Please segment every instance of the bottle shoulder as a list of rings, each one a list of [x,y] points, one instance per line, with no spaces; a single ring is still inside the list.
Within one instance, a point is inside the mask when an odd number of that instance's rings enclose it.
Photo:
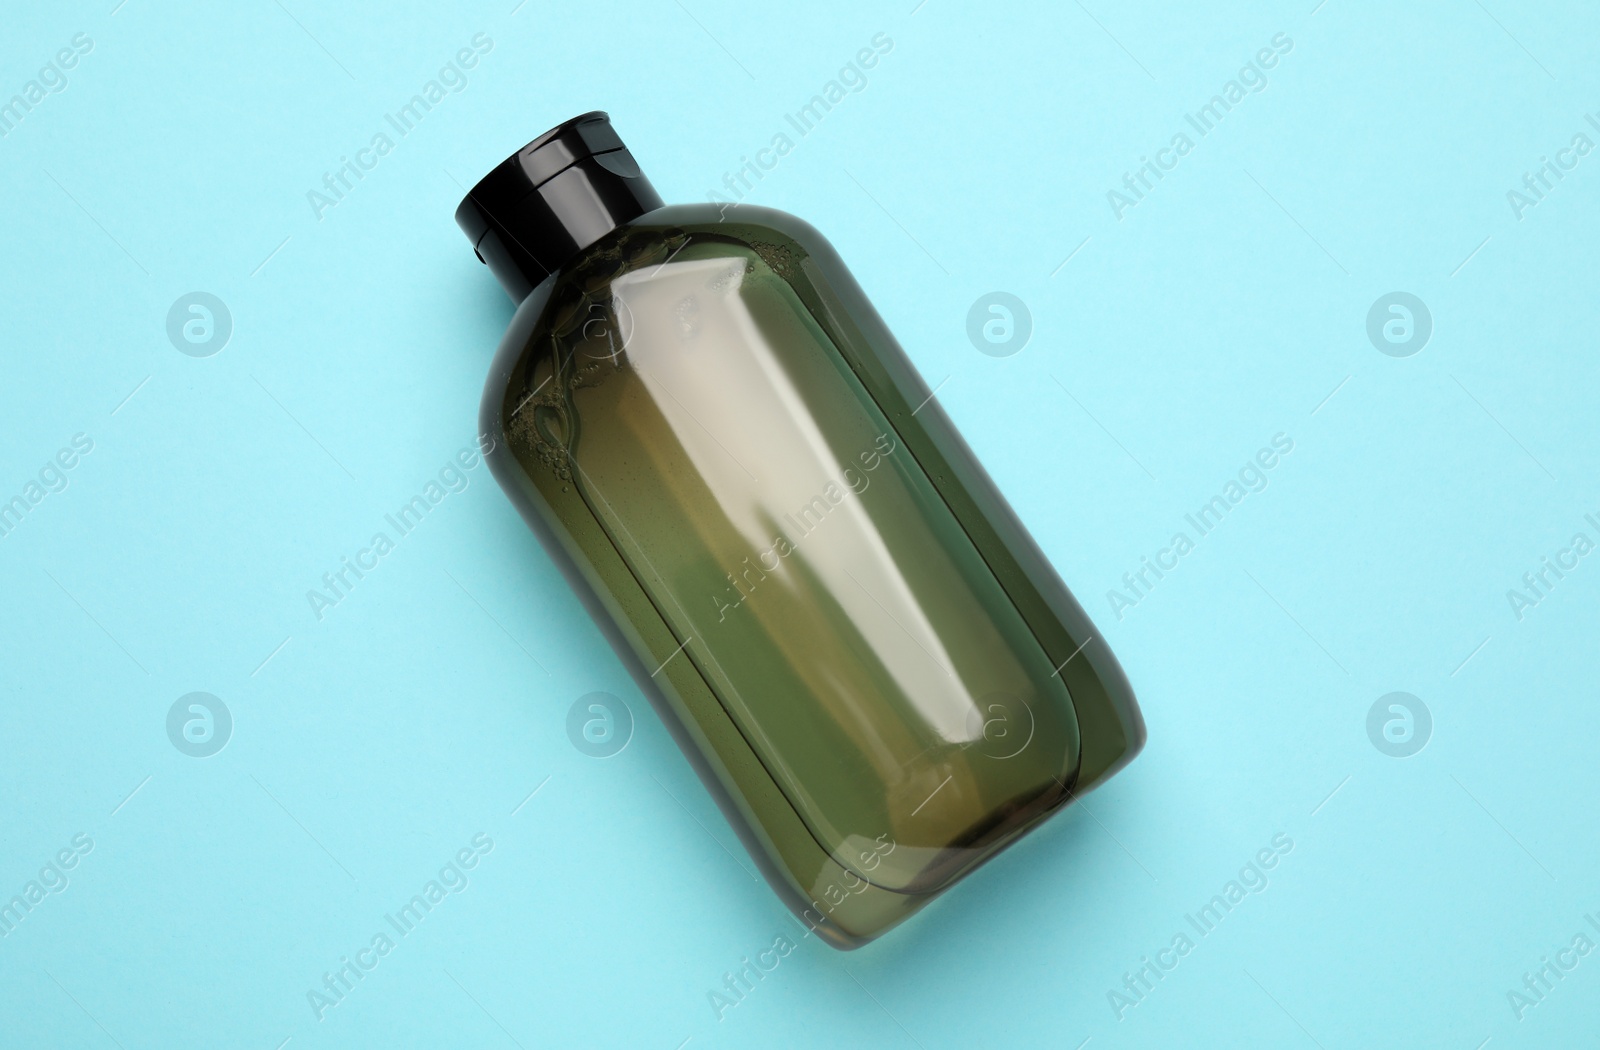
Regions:
[[[830,241],[817,227],[792,213],[760,205],[703,202],[667,206],[640,217],[631,224],[634,229],[675,238],[687,235],[688,239],[733,241],[758,250],[763,246],[781,246],[785,254],[812,259],[831,280],[853,283],[847,268]]]
[[[700,202],[687,204],[669,205],[646,214],[633,221],[632,225],[656,227],[661,226],[693,227],[697,232],[710,233],[721,227],[731,232],[741,228],[763,228],[790,238],[806,246],[831,247],[825,236],[809,222],[791,213],[760,205],[737,203]]]
[[[664,206],[615,228],[549,276],[520,303],[512,328],[521,337],[546,324],[562,329],[587,304],[609,302],[611,283],[635,271],[655,272],[662,264],[717,250],[717,245],[760,256],[786,276],[797,276],[803,259],[816,267],[811,277],[854,291],[854,280],[826,236],[805,220],[781,210],[754,205],[705,202]]]

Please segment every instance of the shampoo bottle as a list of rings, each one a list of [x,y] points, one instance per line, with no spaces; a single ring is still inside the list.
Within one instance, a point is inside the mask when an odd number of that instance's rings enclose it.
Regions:
[[[1129,684],[1107,646],[989,479],[829,243],[807,223],[774,209],[713,203],[665,206],[602,112],[579,116],[540,136],[491,171],[457,208],[456,220],[518,308],[493,363],[481,407],[480,432],[492,438],[491,470],[605,631],[775,890],[808,928],[836,947],[853,948],[885,932],[1134,756],[1145,733]]]

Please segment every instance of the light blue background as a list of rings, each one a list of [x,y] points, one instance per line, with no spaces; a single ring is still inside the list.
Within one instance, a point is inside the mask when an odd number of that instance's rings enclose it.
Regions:
[[[78,431],[95,447],[0,545],[1,900],[82,831],[95,847],[0,945],[0,1045],[20,1047],[737,1047],[1572,1046],[1600,1026],[1600,953],[1586,958],[1519,1021],[1506,996],[1598,913],[1596,674],[1600,559],[1589,557],[1519,622],[1505,594],[1600,512],[1594,245],[1600,156],[1586,160],[1519,221],[1505,195],[1600,111],[1593,7],[1466,0],[996,5],[637,3],[177,3],[107,0],[4,11],[0,99],[11,96],[78,31],[95,42],[69,79],[2,139],[0,499],[10,499]],[[895,48],[746,198],[800,214],[831,237],[975,450],[1120,657],[1144,706],[1151,742],[1131,768],[877,944],[843,955],[808,938],[720,1022],[706,994],[779,934],[799,935],[592,623],[481,466],[319,623],[304,595],[472,439],[482,378],[511,307],[451,221],[462,189],[529,138],[574,113],[604,107],[666,200],[703,200],[879,31]],[[479,831],[494,841],[472,876],[320,1022],[305,997]],[[1253,94],[1119,222],[1105,195],[1280,31],[1295,45]],[[1116,618],[1105,596],[1280,431],[1295,451],[1138,605]],[[305,195],[480,31],[494,49],[343,201],[316,219]],[[1107,996],[1279,832],[1295,845],[1254,893],[1120,1021]],[[629,747],[607,760],[579,754],[564,732],[572,701],[599,689],[624,698],[638,723]],[[167,708],[195,689],[222,696],[236,721],[224,751],[195,760],[167,740]],[[1021,354],[996,360],[967,342],[967,307],[997,289],[1028,303],[1035,331]],[[1367,341],[1367,308],[1395,289],[1421,296],[1436,326],[1421,354],[1392,359]],[[213,358],[180,355],[164,332],[168,307],[194,289],[226,301],[235,331]],[[1390,759],[1367,739],[1367,710],[1396,689],[1421,697],[1435,725],[1420,755]]]

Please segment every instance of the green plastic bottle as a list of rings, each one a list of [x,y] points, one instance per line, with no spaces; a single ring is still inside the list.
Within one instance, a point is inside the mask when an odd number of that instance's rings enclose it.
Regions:
[[[558,125],[497,166],[461,203],[455,218],[519,307],[495,358],[482,402],[481,431],[495,439],[490,468],[605,630],[773,887],[807,927],[838,948],[857,947],[895,925],[1069,801],[1131,760],[1146,735],[1130,686],[1113,656],[968,449],[833,249],[812,226],[779,211],[743,205],[664,205],[601,112]]]

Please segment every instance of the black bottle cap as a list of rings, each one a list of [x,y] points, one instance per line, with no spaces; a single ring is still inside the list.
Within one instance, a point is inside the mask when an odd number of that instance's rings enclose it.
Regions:
[[[456,222],[470,239],[480,260],[487,264],[514,301],[518,303],[551,272],[620,225],[664,204],[613,129],[606,112],[594,111],[571,119],[544,133],[497,166],[471,190],[455,211]]]

